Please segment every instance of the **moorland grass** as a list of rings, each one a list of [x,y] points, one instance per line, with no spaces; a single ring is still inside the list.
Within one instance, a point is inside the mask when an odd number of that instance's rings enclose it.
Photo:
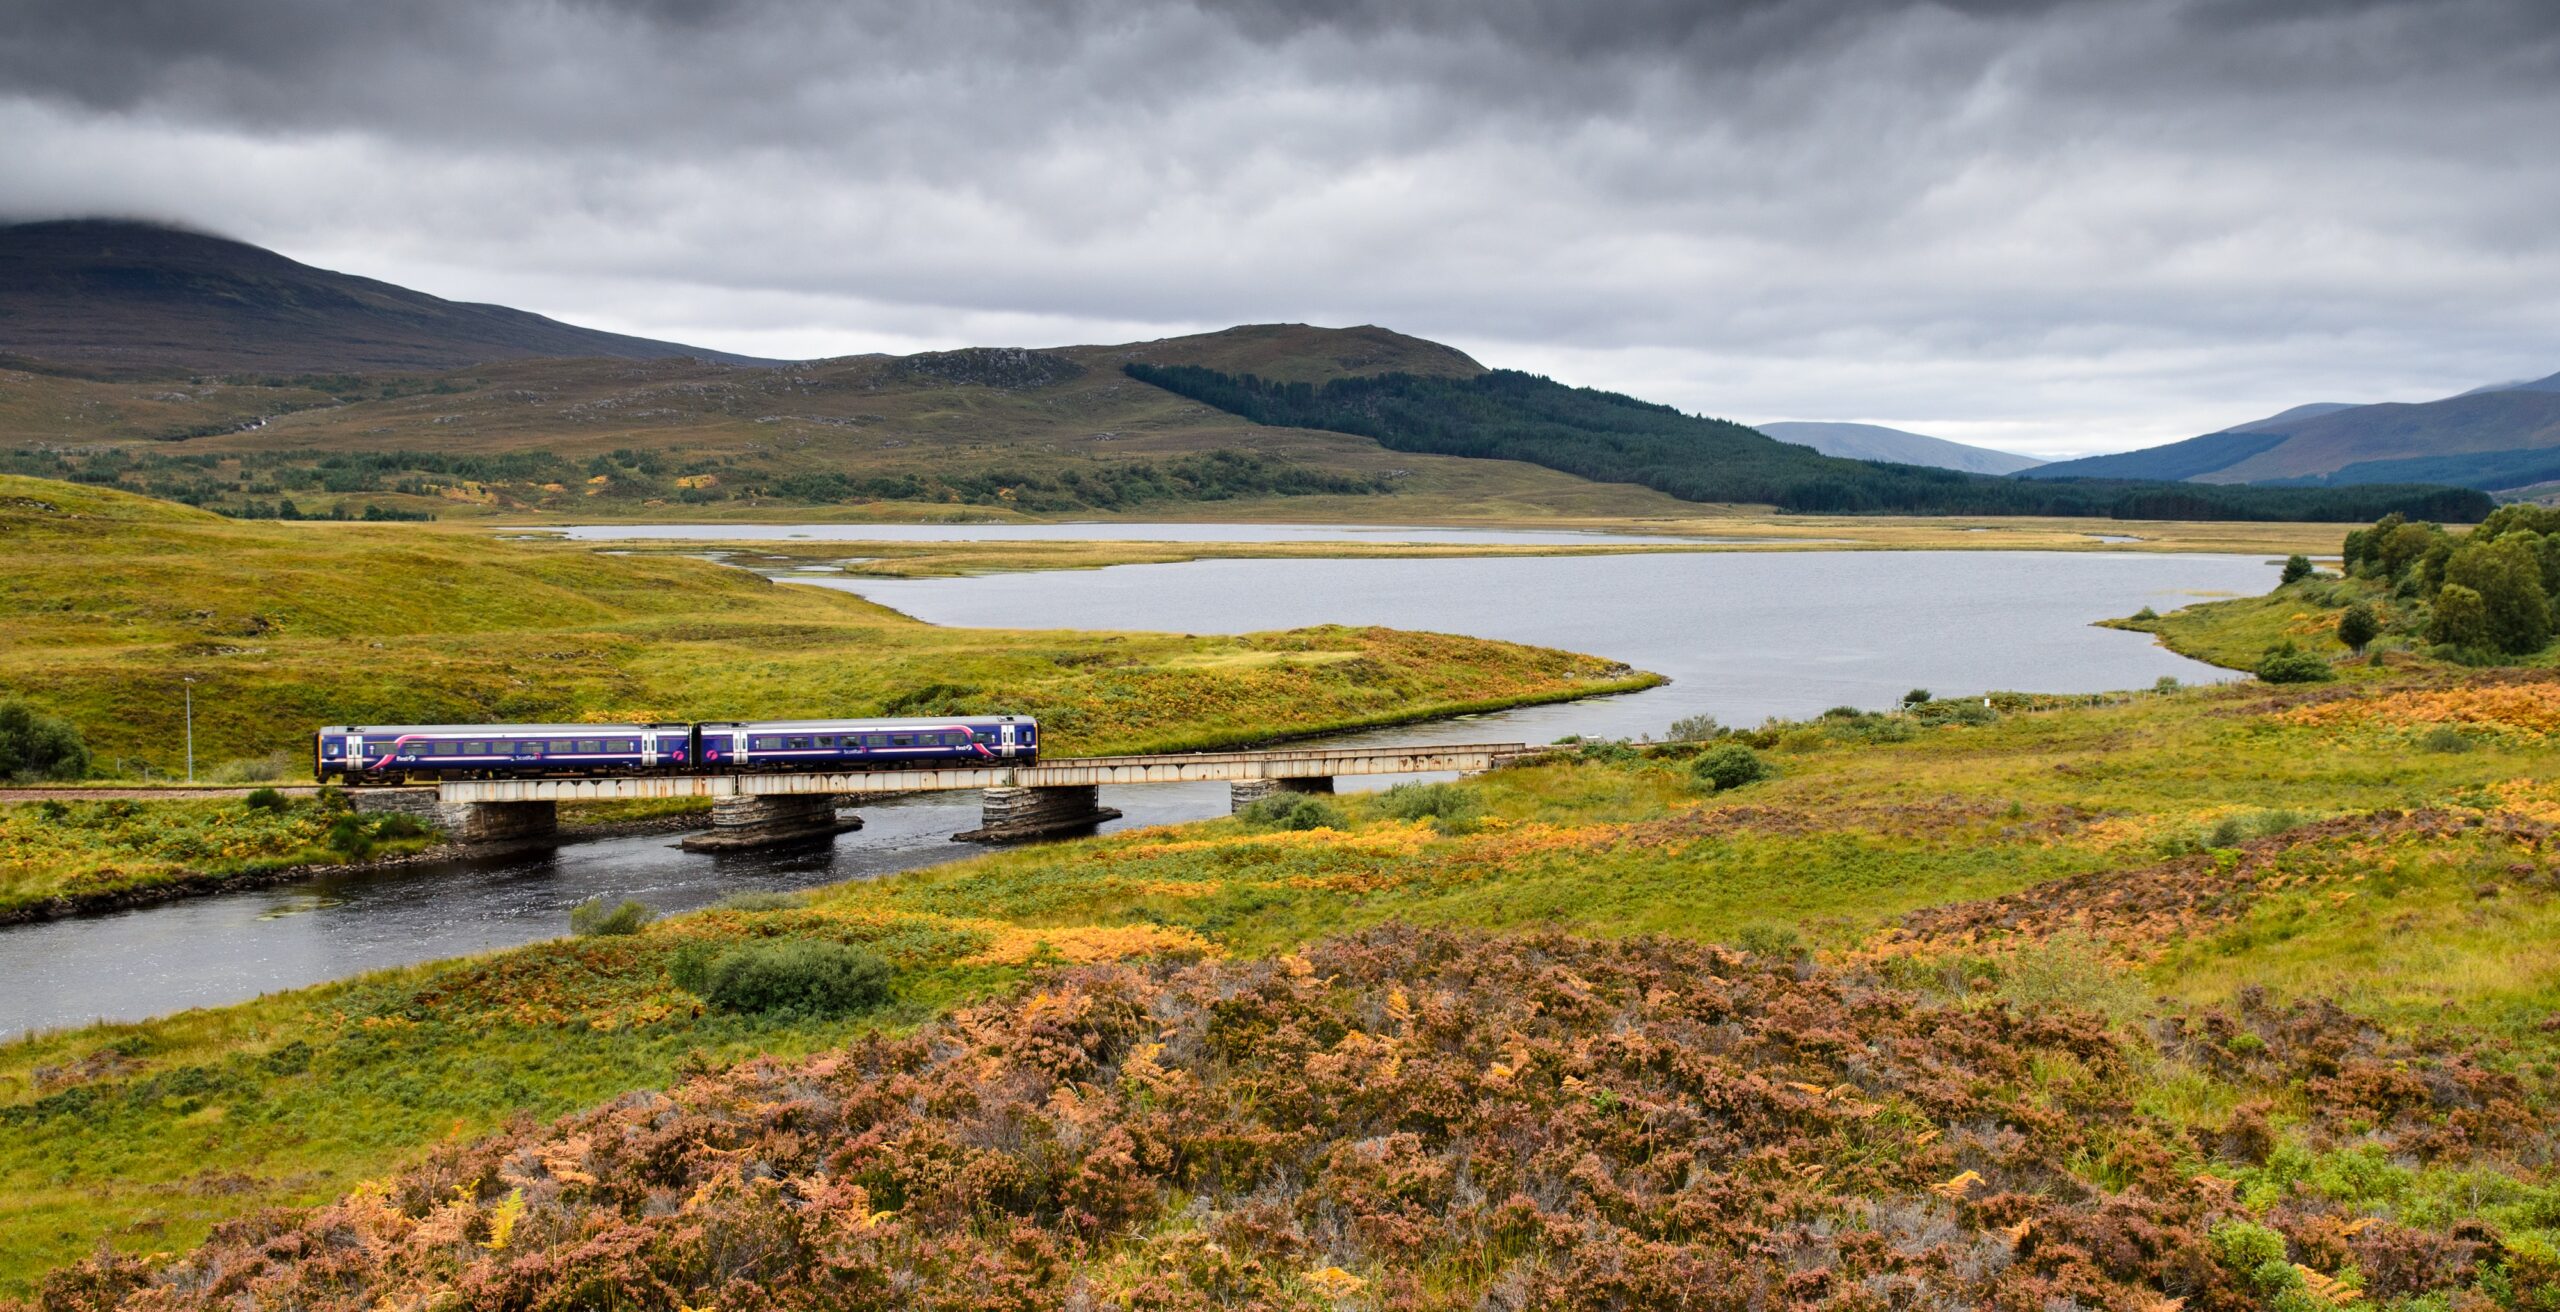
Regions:
[[[310,731],[325,723],[666,720],[877,714],[1026,713],[1041,716],[1058,754],[1180,749],[1241,743],[1647,686],[1653,678],[1600,659],[1461,637],[1334,627],[1238,637],[934,628],[843,593],[787,586],[693,558],[618,554],[570,544],[510,542],[431,526],[243,524],[108,491],[0,477],[0,536],[13,558],[0,583],[0,685],[79,726],[103,769],[170,774],[182,763],[181,678],[194,677],[196,755],[200,764],[308,749]]]
[[[40,1036],[0,1050],[0,1291],[97,1243],[153,1252],[190,1245],[214,1222],[269,1203],[312,1202],[516,1117],[552,1115],[753,1054],[813,1053],[872,1025],[898,1029],[1013,985],[1044,964],[1168,953],[1263,954],[1330,932],[1399,921],[1615,935],[1650,932],[1886,964],[1926,991],[2133,1012],[2336,995],[2401,1033],[2478,1036],[2526,1064],[2551,1062],[2560,1040],[2538,1024],[2560,1000],[2560,979],[2525,948],[2554,928],[2554,886],[2516,836],[2560,817],[2560,769],[2539,732],[2477,727],[2473,752],[2408,751],[2414,728],[2365,722],[2305,723],[2264,690],[2247,685],[2061,704],[1879,741],[1817,723],[1750,734],[1777,775],[1711,795],[1687,768],[1695,748],[1590,749],[1461,783],[1465,803],[1341,795],[1338,826],[1293,831],[1225,820],[1003,852],[952,866],[824,890],[781,906],[680,916],[613,939],[563,940],[148,1022]],[[1901,915],[2097,875],[2168,869],[2208,884],[2253,861],[2275,873],[2232,910],[2145,921],[2138,943],[2109,938],[2105,916],[2056,935],[1907,941]],[[675,983],[677,957],[773,937],[855,944],[897,967],[886,1008],[863,1017],[779,1019],[714,1013]],[[2238,1086],[2187,1059],[2166,1057],[2140,1074],[2142,1102],[2206,1121],[2229,1112]],[[2233,848],[2196,849],[2229,819],[2282,811],[2301,824],[2228,826]],[[2435,829],[2356,827],[2378,811],[2449,816]]]

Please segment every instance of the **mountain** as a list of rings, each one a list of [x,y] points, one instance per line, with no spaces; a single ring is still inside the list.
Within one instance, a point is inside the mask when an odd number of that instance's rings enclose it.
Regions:
[[[77,219],[0,226],[0,355],[126,377],[215,372],[321,373],[443,370],[503,360],[545,357],[694,358],[735,364],[763,362],[690,346],[596,331],[501,306],[454,302],[375,280],[318,269],[246,243],[177,227],[125,220]]]
[[[2099,516],[2121,519],[2359,520],[2399,508],[2414,518],[2476,519],[2490,511],[2490,499],[2475,491],[2438,487],[2378,486],[2339,489],[2202,488],[2169,482],[2024,481],[1954,470],[1832,457],[1734,423],[1508,369],[1437,378],[1390,372],[1313,383],[1273,381],[1196,366],[1131,361],[1121,366],[1126,376],[1271,428],[1326,430],[1369,438],[1391,450],[1540,465],[1597,482],[1637,484],[1690,503],[1762,503],[1793,512]]]
[[[2291,425],[2341,411],[2359,408],[2356,403],[2316,402],[2296,406],[2265,418],[2232,425],[2218,431],[2226,433],[2283,432]]]
[[[1805,446],[1829,456],[1942,468],[1985,474],[2010,474],[2045,463],[2030,457],[1959,443],[1883,426],[1853,423],[1790,421],[1756,424],[1759,431],[1782,442]]]
[[[2482,389],[2431,402],[2348,405],[2325,403],[2303,406],[2219,432],[2149,449],[2044,465],[2023,475],[2032,478],[2119,478],[2168,479],[2206,483],[2317,486],[2428,482],[2501,493],[2560,479],[2560,373],[2548,378]]]

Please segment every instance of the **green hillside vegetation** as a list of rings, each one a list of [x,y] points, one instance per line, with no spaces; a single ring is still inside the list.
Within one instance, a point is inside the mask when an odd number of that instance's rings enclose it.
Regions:
[[[1457,785],[1311,800],[1266,815],[1004,852],[957,865],[129,1025],[45,1035],[0,1049],[0,1286],[20,1293],[105,1239],[120,1253],[52,1279],[49,1306],[439,1304],[694,1306],[901,1306],[1338,1305],[1738,1306],[1753,1296],[1852,1306],[1871,1281],[1954,1305],[2248,1308],[2344,1297],[2378,1309],[2539,1308],[2560,1289],[2554,1035],[2560,891],[2548,844],[2560,804],[2548,719],[2560,685],[2467,673],[2299,692],[2256,685],[2098,698],[2008,698],[1768,725],[1701,745],[1594,745]],[[853,980],[885,962],[887,994],[738,992],[748,956]],[[2507,710],[2459,725],[2469,751],[2418,751],[2453,696]],[[1715,788],[1697,762],[1738,752],[1762,763],[1759,780]]]
[[[2171,479],[2278,487],[2319,487],[2428,483],[2504,492],[2560,479],[2560,391],[2545,381],[2511,388],[2479,391],[2428,403],[2306,407],[2235,429],[2158,447],[2058,463],[2040,468],[2026,477]]]
[[[1776,440],[1737,424],[1683,414],[1672,408],[1504,369],[1461,378],[1381,374],[1335,379],[1319,385],[1226,374],[1197,366],[1130,362],[1131,376],[1267,425],[1358,433],[1402,451],[1527,461],[1599,481],[1636,483],[1687,501],[1764,503],[1806,514],[1881,512],[2098,516],[2117,519],[2362,520],[2393,510],[2442,518],[2478,518],[2492,507],[2483,494],[2453,489],[2378,485],[2351,489],[2223,489],[2171,483],[2133,484],[2000,478],[1942,469],[1837,459]]]
[[[2165,644],[2187,655],[2235,668],[2256,669],[2270,652],[2294,648],[2322,663],[2305,677],[2371,678],[2417,666],[2546,666],[2560,662],[2560,650],[2554,650],[2555,598],[2560,598],[2560,509],[2518,504],[2501,507],[2468,534],[2450,534],[2440,525],[2393,516],[2346,535],[2341,553],[2346,575],[2308,577],[2283,585],[2265,597],[2208,603],[2164,615],[2117,622],[2120,626],[2158,633]],[[2370,633],[2356,634],[2346,616],[2359,610]]]
[[[361,518],[366,511],[452,518],[533,513],[604,519],[840,514],[998,518],[1025,513],[1152,513],[1211,503],[1230,514],[1269,502],[1315,517],[1697,514],[1695,509],[1644,488],[1594,483],[1530,464],[1403,454],[1347,434],[1265,428],[1128,379],[1118,369],[1128,359],[1207,363],[1283,377],[1327,378],[1364,370],[1471,373],[1480,367],[1451,349],[1380,329],[1264,325],[1149,343],[1039,351],[977,349],[904,357],[857,357],[753,368],[680,360],[522,360],[436,374],[346,375],[230,374],[141,383],[0,368],[0,472],[98,483],[241,514]]]
[[[935,629],[838,591],[777,585],[753,573],[676,555],[630,555],[569,544],[507,541],[439,526],[247,524],[107,490],[0,476],[0,546],[12,563],[0,580],[0,687],[78,725],[101,770],[168,775],[181,765],[180,677],[195,678],[197,757],[205,765],[306,754],[314,727],[343,722],[673,720],[825,714],[1017,712],[1041,715],[1059,752],[1157,750],[1218,745],[1643,685],[1647,677],[1590,657],[1439,635],[1331,628],[1237,637]]]
[[[2225,431],[2149,448],[2051,463],[2022,473],[2021,477],[2041,479],[2077,478],[2164,481],[2183,481],[2219,470],[2286,441],[2284,433]]]

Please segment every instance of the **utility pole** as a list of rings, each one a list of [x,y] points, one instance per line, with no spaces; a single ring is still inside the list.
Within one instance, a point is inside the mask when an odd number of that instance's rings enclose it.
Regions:
[[[181,681],[184,685],[186,737],[186,781],[191,784],[195,781],[192,722],[192,685],[195,680],[192,676],[183,676]]]

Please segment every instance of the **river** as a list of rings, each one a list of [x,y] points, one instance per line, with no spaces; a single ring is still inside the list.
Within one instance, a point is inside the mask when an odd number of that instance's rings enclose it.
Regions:
[[[2069,693],[2231,677],[2158,648],[2147,636],[2089,627],[2095,619],[2271,587],[2276,567],[2260,557],[1994,552],[1795,552],[1443,559],[1227,560],[932,580],[805,579],[856,592],[936,624],[1237,632],[1335,622],[1472,634],[1599,653],[1672,677],[1653,691],[1348,735],[1349,741],[1551,741],[1561,736],[1632,737],[1660,733],[1674,718],[1707,712],[1732,725],[1815,713],[1831,705],[1888,706],[1915,685],[1949,696],[2000,688]],[[666,912],[699,908],[737,891],[797,889],[968,856],[948,835],[976,825],[976,796],[956,794],[864,808],[865,829],[800,849],[718,857],[679,852],[668,835],[599,840],[517,858],[407,866],[0,930],[0,1034],[222,1004],[375,969],[522,944],[563,932],[568,907],[589,896],[635,897]],[[1129,813],[1115,828],[1224,814],[1224,784],[1112,788],[1103,800]]]

